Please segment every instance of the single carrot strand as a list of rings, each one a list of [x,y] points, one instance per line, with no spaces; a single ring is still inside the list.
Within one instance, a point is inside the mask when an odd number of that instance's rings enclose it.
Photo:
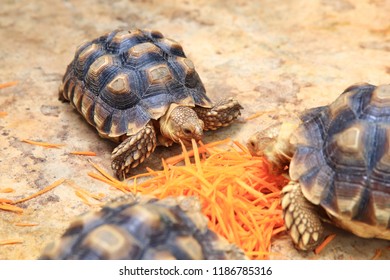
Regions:
[[[18,222],[13,224],[16,226],[23,227],[31,227],[36,226],[39,224],[37,223],[22,222]]]
[[[19,82],[17,81],[10,81],[12,82],[8,82],[0,84],[0,89],[1,89],[13,86],[17,84]]]
[[[105,195],[101,193],[95,194],[92,193],[82,188],[76,184],[71,180],[67,180],[67,184],[68,184],[73,188],[75,189],[75,193],[83,202],[89,206],[94,206],[102,204],[100,203],[92,203],[88,200],[89,198],[100,201]]]
[[[197,168],[198,173],[202,176],[204,176],[203,172],[199,155],[199,152],[198,147],[195,140],[193,138],[192,140],[192,145],[194,153],[195,164]]]
[[[1,198],[0,199],[0,203],[4,203],[13,204],[13,201],[9,199]]]
[[[331,234],[329,235],[328,235],[320,245],[316,247],[314,251],[315,253],[316,254],[320,254],[323,249],[336,237],[336,234]]]
[[[377,249],[375,252],[374,256],[370,259],[375,260],[376,260],[380,258],[382,254],[382,249]]]
[[[62,184],[65,180],[63,178],[56,181],[50,185],[41,190],[36,193],[29,196],[25,198],[15,201],[15,204],[19,203],[24,202],[31,199],[43,194],[49,191]]]
[[[0,111],[0,118],[7,116],[9,114],[6,112]]]
[[[19,207],[9,204],[0,204],[0,209],[7,211],[9,211],[19,213],[23,213],[23,209]]]
[[[20,141],[30,144],[40,146],[47,148],[59,148],[65,145],[63,144],[56,144],[44,142],[35,141],[27,139],[23,139]]]
[[[83,202],[84,203],[89,206],[93,205],[88,201],[88,200],[84,194],[85,193],[80,192],[82,191],[76,190],[75,192],[76,196],[78,196]]]
[[[14,192],[14,189],[12,188],[3,188],[5,189],[0,189],[0,193],[9,193]]]
[[[248,121],[259,117],[265,114],[272,113],[276,112],[274,111],[276,110],[270,110],[266,111],[260,111],[255,113],[251,115],[246,118],[245,117],[245,121]]]
[[[122,182],[118,180],[113,177],[100,167],[96,164],[94,163],[90,160],[88,160],[97,171],[98,171],[105,177],[111,181],[117,184],[122,184]]]
[[[23,240],[18,238],[16,238],[14,239],[0,240],[0,245],[10,245],[23,243]]]
[[[73,151],[71,152],[70,153],[70,154],[75,155],[90,156],[94,156],[98,155],[94,152],[88,151]]]

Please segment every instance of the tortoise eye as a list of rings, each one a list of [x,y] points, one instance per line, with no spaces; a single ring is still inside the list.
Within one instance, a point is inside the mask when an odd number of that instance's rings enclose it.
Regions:
[[[188,135],[192,134],[192,131],[190,129],[186,128],[184,128],[183,131],[184,134]]]

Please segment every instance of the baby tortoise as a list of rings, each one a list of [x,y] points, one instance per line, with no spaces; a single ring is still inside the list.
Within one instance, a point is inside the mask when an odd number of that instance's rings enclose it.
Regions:
[[[278,138],[267,137],[265,132],[256,133],[248,142],[248,146],[252,153],[260,156],[265,155],[276,170],[282,171],[289,163],[289,173],[291,181],[283,190],[282,205],[285,223],[293,242],[298,249],[311,250],[320,243],[324,236],[321,220],[326,220],[363,238],[378,238],[390,240],[390,85],[375,86],[368,84],[351,85],[331,105],[311,109],[301,115],[297,123],[283,126]]]
[[[171,197],[160,200],[148,197],[129,195],[113,202],[104,207],[100,211],[88,213],[73,222],[59,241],[51,244],[45,250],[39,259],[87,259],[91,260],[104,259],[116,260],[133,259],[139,260],[152,259],[194,259],[198,260],[205,259],[247,259],[242,250],[208,229],[208,220],[200,211],[200,202],[194,197]]]
[[[74,59],[68,66],[59,91],[59,100],[69,101],[89,123],[96,128],[100,136],[120,143],[112,153],[112,168],[120,180],[130,173],[130,169],[140,164],[152,153],[157,145],[170,146],[174,142],[190,143],[191,139],[200,140],[205,130],[213,130],[230,125],[240,114],[241,105],[231,97],[213,104],[207,96],[202,82],[191,60],[187,58],[180,44],[173,40],[164,37],[160,32],[136,29],[128,31],[117,30],[83,44],[77,48]]]

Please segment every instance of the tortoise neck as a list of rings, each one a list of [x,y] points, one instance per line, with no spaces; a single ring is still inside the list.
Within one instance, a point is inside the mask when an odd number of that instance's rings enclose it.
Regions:
[[[161,135],[166,138],[173,140],[174,142],[178,142],[180,140],[175,138],[177,138],[174,132],[174,130],[172,126],[172,121],[171,117],[172,111],[179,107],[181,105],[174,103],[172,103],[169,107],[166,113],[160,118],[159,122]]]

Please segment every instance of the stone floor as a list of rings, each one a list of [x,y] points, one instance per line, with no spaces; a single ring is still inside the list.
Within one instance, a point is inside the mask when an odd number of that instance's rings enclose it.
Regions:
[[[237,123],[216,133],[207,133],[205,142],[230,137],[243,142],[255,131],[275,125],[307,108],[328,104],[349,85],[359,82],[377,84],[388,83],[390,79],[390,0],[290,0],[226,1],[218,0],[154,1],[150,0],[120,1],[85,1],[65,0],[49,1],[21,1],[2,0],[0,12],[0,83],[19,81],[16,86],[0,90],[0,110],[8,114],[0,118],[0,188],[11,187],[17,191],[2,196],[13,200],[35,192],[61,178],[71,179],[76,184],[93,192],[103,192],[109,197],[119,196],[118,192],[86,175],[93,169],[85,157],[68,155],[71,150],[92,150],[99,155],[92,160],[106,169],[110,170],[110,153],[114,145],[101,139],[68,104],[62,104],[57,99],[60,80],[78,45],[82,42],[117,28],[139,28],[158,29],[165,35],[181,43],[188,57],[192,59],[211,97],[216,99],[228,96],[237,97],[244,108],[242,118],[261,112],[265,114],[250,121]],[[23,244],[0,246],[0,259],[34,259],[48,242],[60,236],[72,218],[90,209],[76,196],[72,187],[65,183],[49,193],[20,205],[26,209],[23,215],[0,211],[0,239],[23,238]],[[337,237],[319,257],[309,253],[299,253],[294,250],[286,236],[276,239],[273,248],[276,259],[370,259],[378,249],[383,249],[380,258],[390,259],[389,241],[364,240],[330,228],[337,233]],[[21,142],[22,138],[65,144],[61,149],[46,149]],[[161,156],[168,156],[180,150],[176,147],[170,150],[160,148],[147,164],[157,167]],[[35,222],[40,225],[33,227],[14,227],[14,222]],[[144,171],[145,164],[136,171]]]

